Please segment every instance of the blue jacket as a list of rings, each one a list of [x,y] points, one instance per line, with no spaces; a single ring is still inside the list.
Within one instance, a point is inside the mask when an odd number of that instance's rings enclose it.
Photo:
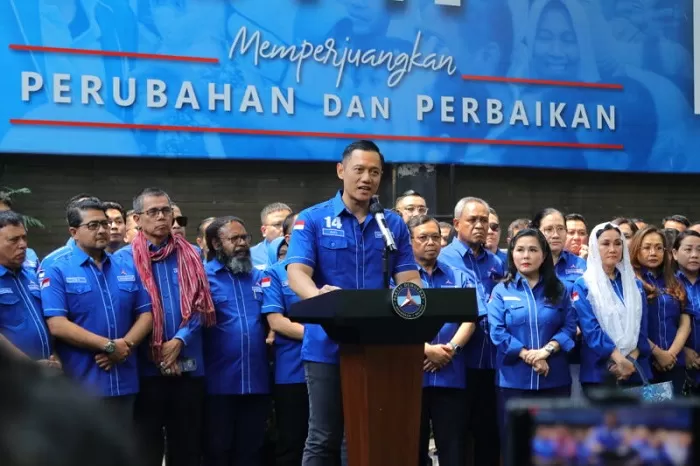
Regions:
[[[544,287],[540,281],[532,290],[526,279],[518,274],[512,282],[497,284],[493,291],[488,306],[490,336],[497,349],[496,367],[497,371],[497,385],[501,387],[525,390],[539,390],[571,385],[571,378],[566,353],[573,348],[576,331],[576,317],[565,286],[559,301],[554,303],[544,297]],[[547,360],[550,370],[547,377],[538,375],[530,365],[520,359],[519,354],[522,349],[541,349],[551,341],[559,342],[560,350],[550,356]]]
[[[581,349],[581,366],[580,379],[582,383],[603,383],[608,376],[609,372],[607,367],[612,353],[616,348],[614,342],[602,329],[596,318],[591,304],[588,298],[588,286],[582,276],[575,282],[571,299],[576,311],[583,338]],[[648,341],[648,314],[647,301],[641,283],[637,281],[638,291],[642,296],[642,318],[637,347],[640,353],[638,361],[648,379],[652,380],[651,363],[650,365],[651,348]],[[624,300],[622,288],[621,277],[618,271],[616,278],[611,281],[617,295]],[[628,380],[633,383],[641,383],[641,378],[635,374]]]

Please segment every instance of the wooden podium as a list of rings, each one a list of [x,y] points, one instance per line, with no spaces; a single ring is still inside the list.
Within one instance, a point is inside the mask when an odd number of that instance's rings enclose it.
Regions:
[[[418,466],[423,370],[424,343],[433,339],[444,323],[476,321],[478,315],[475,289],[424,289],[426,306],[424,313],[411,321],[401,317],[393,310],[391,290],[339,290],[295,303],[290,310],[290,318],[295,321],[322,325],[329,337],[339,343],[342,392],[349,466]]]

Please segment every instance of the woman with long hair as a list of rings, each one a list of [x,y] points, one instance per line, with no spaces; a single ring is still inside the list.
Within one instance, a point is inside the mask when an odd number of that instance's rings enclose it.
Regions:
[[[543,234],[538,230],[528,228],[517,233],[510,243],[508,251],[508,274],[506,280],[494,287],[488,307],[488,320],[491,338],[497,349],[496,367],[497,371],[496,381],[501,435],[504,440],[507,401],[512,398],[531,397],[569,397],[571,393],[571,378],[566,353],[573,348],[576,331],[576,320],[565,285],[557,278],[549,246]]]
[[[637,277],[642,283],[646,295],[648,311],[648,331],[653,359],[652,368],[655,380],[663,382],[669,381],[673,383],[674,393],[681,394],[685,378],[685,361],[683,349],[690,333],[690,316],[685,313],[687,298],[685,288],[675,274],[669,249],[666,238],[659,229],[653,226],[649,226],[636,233],[631,242],[630,251],[631,262]]]
[[[586,272],[573,286],[572,299],[583,335],[581,351],[581,381],[585,391],[614,377],[622,385],[641,385],[641,379],[636,372],[635,361],[648,378],[652,378],[650,362],[651,349],[647,333],[647,313],[646,296],[634,273],[625,237],[618,227],[610,223],[604,223],[594,227],[589,239],[589,253]]]

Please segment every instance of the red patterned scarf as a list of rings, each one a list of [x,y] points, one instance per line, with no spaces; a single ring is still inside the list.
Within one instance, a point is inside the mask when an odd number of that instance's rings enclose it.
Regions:
[[[153,327],[151,344],[154,360],[159,363],[162,359],[161,351],[163,340],[164,324],[163,307],[152,269],[152,263],[164,260],[174,252],[177,253],[178,275],[182,320],[181,328],[186,325],[194,312],[202,314],[204,326],[213,326],[215,322],[215,312],[209,286],[201,260],[192,246],[180,235],[172,235],[165,246],[156,251],[149,251],[147,241],[143,232],[139,231],[132,243],[133,256],[138,273],[152,301]]]

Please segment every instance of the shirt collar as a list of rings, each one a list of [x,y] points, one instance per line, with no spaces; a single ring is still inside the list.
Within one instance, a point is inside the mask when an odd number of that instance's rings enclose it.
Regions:
[[[73,249],[71,259],[74,265],[81,266],[87,262],[91,262],[92,260],[85,251],[84,251],[76,244]],[[111,255],[104,250],[104,259],[103,264],[108,263]]]
[[[169,235],[160,245],[156,245],[151,242],[148,240],[146,240],[149,251],[154,251],[154,252],[159,250],[166,246],[170,241],[171,240],[171,236]]]
[[[449,267],[444,263],[438,260],[438,262],[437,260],[433,269],[433,276],[434,276],[438,273],[444,275],[446,275],[446,271]],[[425,273],[425,274],[429,273],[417,262],[416,263],[418,266],[421,273]]]
[[[344,212],[351,216],[354,216],[347,208],[342,198],[343,190],[339,190],[336,195],[332,200],[333,216],[338,217]],[[368,212],[367,216],[364,223],[373,218],[372,214]]]
[[[13,272],[4,266],[0,265],[0,277],[2,277],[6,275],[7,274],[13,274]],[[23,266],[22,268],[24,268]]]
[[[514,281],[518,287],[522,288],[527,287],[529,288],[529,283],[526,277],[522,276],[519,272],[517,272],[514,277]],[[542,282],[542,277],[541,274],[534,288],[538,287]]]
[[[460,254],[463,258],[467,255],[472,255],[476,259],[482,259],[486,254],[486,249],[482,246],[479,253],[477,254],[474,253],[470,246],[460,240],[456,236],[451,243],[455,243],[455,248]]]

